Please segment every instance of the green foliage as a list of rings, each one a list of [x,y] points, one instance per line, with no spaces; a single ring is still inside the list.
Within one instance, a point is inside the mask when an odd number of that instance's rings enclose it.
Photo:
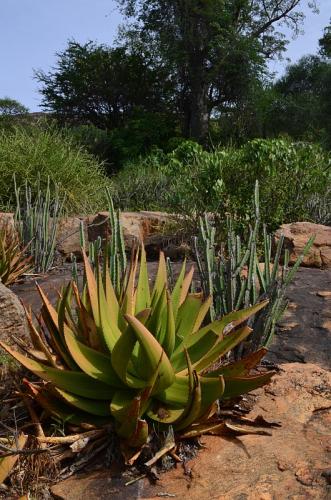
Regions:
[[[103,162],[107,173],[112,172],[113,168],[114,157],[112,143],[109,133],[105,130],[99,128],[94,125],[78,125],[76,126],[66,127],[65,132],[74,143],[83,148],[89,153],[93,155],[101,162]]]
[[[251,194],[254,190],[255,182],[259,180],[261,195],[261,218],[271,230],[283,223],[313,217],[309,207],[312,199],[316,200],[316,196],[324,203],[330,183],[330,155],[324,152],[319,146],[301,142],[294,142],[284,139],[263,140],[258,138],[238,148],[231,147],[208,152],[195,143],[185,142],[172,152],[167,154],[156,152],[140,162],[128,164],[113,180],[112,194],[117,205],[126,209],[156,209],[193,215],[201,214],[207,211],[217,213],[225,223],[227,213],[232,213],[236,229],[245,228],[247,217],[252,216]]]
[[[263,348],[239,363],[229,363],[225,356],[253,331],[247,325],[247,320],[267,305],[265,301],[250,308],[232,313],[210,324],[203,326],[212,298],[204,299],[202,295],[189,293],[193,275],[193,268],[186,274],[185,262],[173,290],[169,291],[165,258],[161,252],[157,275],[153,289],[150,289],[145,252],[142,247],[138,276],[136,281],[138,255],[133,255],[130,270],[117,298],[111,283],[106,265],[102,276],[98,267],[94,273],[84,253],[86,285],[80,294],[74,284],[69,284],[60,299],[56,311],[40,289],[43,304],[39,329],[35,327],[28,316],[33,346],[27,357],[0,342],[1,346],[34,375],[50,383],[46,385],[27,383],[30,394],[50,413],[61,420],[77,425],[89,423],[100,426],[112,423],[114,429],[122,440],[124,449],[139,448],[146,443],[154,427],[166,430],[171,426],[180,434],[187,431],[194,436],[202,433],[200,425],[213,417],[209,424],[215,424],[218,399],[230,399],[269,383],[273,373],[249,374],[266,353]],[[43,334],[43,324],[49,333]]]
[[[331,57],[331,23],[329,23],[329,25],[324,29],[324,33],[322,38],[319,40],[320,50],[322,55],[326,57]]]
[[[169,76],[166,81],[170,80],[174,83],[173,94],[181,119],[183,135],[203,142],[207,140],[209,120],[213,114],[222,113],[238,114],[241,109],[246,113],[246,104],[255,85],[266,73],[266,59],[284,52],[287,41],[280,27],[283,22],[289,30],[297,31],[304,17],[297,8],[301,0],[269,0],[265,3],[258,0],[205,0],[201,3],[194,0],[117,0],[129,24],[120,31],[122,41],[132,47],[138,47],[144,53],[152,53],[157,62],[161,61]]]
[[[48,177],[47,186],[44,192],[40,188],[40,175],[38,177],[34,199],[32,197],[32,190],[26,181],[23,189],[17,188],[14,175],[16,201],[17,205],[15,214],[16,224],[22,242],[26,245],[28,254],[32,257],[34,265],[35,272],[40,273],[47,273],[51,268],[54,261],[56,237],[59,220],[63,213],[63,206],[65,199],[60,200],[58,192],[58,188],[55,184],[53,197],[51,197],[51,185]]]
[[[322,143],[326,147],[331,148],[331,122],[330,118],[331,106],[331,61],[316,55],[303,57],[296,63],[289,66],[284,76],[277,81],[273,87],[274,99],[269,105],[269,113],[265,121],[266,132],[272,135],[287,134],[296,139],[303,139]]]
[[[156,112],[164,107],[163,102],[167,92],[166,78],[161,68],[157,71],[151,65],[146,53],[141,53],[138,48],[130,51],[125,47],[119,47],[113,48],[91,42],[80,44],[71,40],[64,51],[57,54],[57,62],[55,68],[48,73],[41,71],[36,72],[36,78],[42,86],[40,91],[43,97],[42,102],[45,109],[51,111],[62,123],[81,124],[92,124],[101,129],[109,130],[122,125],[123,119],[131,118],[133,110],[137,107],[145,110],[152,108]],[[162,98],[160,93],[162,87]]]
[[[294,142],[284,139],[267,140],[257,139],[248,143],[237,150],[227,150],[220,162],[220,177],[224,186],[223,190],[227,199],[227,204],[224,208],[235,217],[243,220],[246,214],[250,213],[250,194],[254,189],[255,181],[259,180],[261,203],[260,207],[261,218],[271,230],[283,223],[311,218],[308,207],[311,197],[317,194],[323,197],[327,192],[331,174],[331,156],[325,153],[320,146],[302,142]]]
[[[17,118],[24,118],[27,114],[29,110],[26,107],[16,100],[8,97],[3,97],[5,98],[0,98],[0,127],[1,129],[5,128],[8,129],[17,123]]]
[[[0,99],[0,118],[5,117],[18,115],[22,115],[28,113],[28,108],[27,108],[16,100],[8,97],[5,97]]]
[[[41,190],[47,189],[48,177],[51,181],[50,187],[54,190],[54,184],[58,186],[60,196],[65,196],[65,210],[69,213],[92,213],[99,209],[103,209],[106,205],[105,187],[109,186],[110,182],[105,175],[103,167],[94,157],[75,145],[70,138],[54,127],[36,125],[28,127],[15,127],[12,131],[0,131],[0,193],[1,207],[10,208],[15,212],[15,193],[13,175],[15,173],[17,186],[23,186],[27,181],[32,190],[32,200],[37,193],[39,176]]]
[[[205,296],[212,296],[213,302],[210,311],[211,320],[226,315],[231,311],[254,305],[264,299],[268,299],[268,305],[256,315],[250,325],[254,332],[246,345],[240,346],[240,352],[250,352],[262,346],[267,347],[271,342],[276,324],[280,319],[287,305],[285,294],[287,287],[312,244],[315,238],[309,240],[302,254],[291,269],[288,268],[289,255],[288,250],[283,251],[283,237],[280,238],[274,251],[274,256],[272,260],[272,235],[268,234],[264,225],[261,239],[258,182],[256,184],[254,200],[255,219],[254,226],[250,226],[245,239],[234,232],[231,217],[227,219],[227,237],[225,242],[216,244],[216,229],[206,215],[200,219],[200,226],[199,237],[194,238],[194,248],[200,276],[201,283]],[[280,267],[280,259],[284,252],[284,266]]]
[[[113,160],[116,166],[120,166],[141,156],[148,154],[155,148],[166,148],[168,141],[176,135],[176,117],[165,113],[151,112],[147,112],[141,109],[136,109],[132,116],[125,121],[121,127],[115,128],[109,132],[110,140],[112,146],[113,156]]]

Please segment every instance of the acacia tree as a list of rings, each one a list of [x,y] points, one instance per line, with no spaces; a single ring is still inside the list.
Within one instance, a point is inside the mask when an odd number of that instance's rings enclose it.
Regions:
[[[113,48],[103,45],[98,45],[92,42],[81,44],[70,40],[66,49],[62,52],[57,53],[57,64],[50,72],[46,73],[41,70],[35,72],[36,79],[41,83],[42,105],[44,109],[52,112],[62,123],[92,124],[102,129],[112,129],[121,125],[125,119],[129,119],[137,108],[144,111],[152,109],[157,112],[164,108],[164,101],[167,97],[167,87],[166,76],[159,71],[153,69],[146,58],[136,50],[130,52],[124,47]]]
[[[122,28],[122,39],[135,43],[139,38],[139,43],[145,46],[161,60],[168,69],[175,84],[177,95],[177,103],[183,119],[183,134],[203,142],[208,132],[209,117],[226,102],[231,106],[233,102],[238,96],[238,88],[245,87],[245,83],[253,73],[262,74],[265,69],[266,60],[280,54],[286,47],[287,40],[278,28],[283,23],[298,33],[304,14],[297,9],[306,0],[117,0],[124,15],[131,21],[128,28]]]
[[[0,98],[0,116],[3,117],[9,117],[18,115],[22,115],[27,114],[29,110],[22,104],[16,100],[9,97],[3,97],[5,98]]]

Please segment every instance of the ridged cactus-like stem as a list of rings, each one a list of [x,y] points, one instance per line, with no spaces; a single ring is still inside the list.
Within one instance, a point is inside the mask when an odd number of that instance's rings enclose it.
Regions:
[[[284,237],[280,238],[276,247],[274,259],[272,259],[272,236],[268,234],[264,224],[262,233],[263,269],[259,262],[258,251],[260,229],[259,186],[256,181],[254,196],[254,209],[255,215],[254,226],[249,228],[248,239],[244,240],[234,232],[232,219],[228,216],[227,223],[227,237],[225,245],[219,245],[221,250],[217,251],[215,241],[215,229],[207,217],[200,218],[199,237],[193,239],[193,246],[200,276],[202,289],[205,295],[213,297],[213,307],[211,311],[212,320],[223,316],[232,311],[251,306],[263,299],[270,299],[267,307],[250,320],[250,325],[255,330],[245,351],[269,345],[272,339],[276,324],[286,309],[287,304],[285,295],[286,289],[303,259],[313,242],[313,237],[309,240],[302,254],[291,269],[288,268],[289,254],[285,250],[283,267],[280,266],[280,260],[283,253]],[[240,355],[244,352],[243,345],[236,352]]]

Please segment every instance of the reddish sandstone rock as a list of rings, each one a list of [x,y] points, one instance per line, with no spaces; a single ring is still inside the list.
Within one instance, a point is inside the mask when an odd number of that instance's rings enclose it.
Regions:
[[[326,226],[309,222],[297,222],[283,225],[275,232],[274,242],[276,245],[282,233],[285,236],[284,245],[290,252],[290,263],[293,264],[301,253],[310,237],[315,235],[314,243],[309,252],[304,259],[303,264],[308,267],[331,268],[331,227]]]
[[[328,481],[330,469],[331,429],[331,373],[313,364],[292,363],[282,365],[280,373],[276,375],[270,385],[254,392],[256,401],[253,410],[248,416],[252,418],[261,415],[270,422],[280,422],[282,427],[272,430],[272,436],[246,435],[237,440],[206,436],[201,439],[205,446],[194,460],[187,463],[185,476],[183,466],[178,463],[177,468],[161,475],[155,486],[149,484],[147,480],[142,479],[128,487],[124,485],[127,480],[111,470],[102,470],[75,476],[52,487],[51,491],[56,499],[75,500],[82,498],[97,500],[109,498],[116,500],[127,498],[156,500],[162,497],[196,500],[238,500],[327,499],[330,493]]]

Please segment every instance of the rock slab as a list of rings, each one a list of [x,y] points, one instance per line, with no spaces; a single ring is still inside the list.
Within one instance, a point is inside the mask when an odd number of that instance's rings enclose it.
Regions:
[[[205,446],[195,459],[186,464],[185,471],[181,464],[167,473],[163,474],[155,486],[149,484],[147,480],[141,480],[128,488],[123,485],[124,481],[110,471],[103,470],[75,476],[52,487],[51,491],[55,498],[63,500],[77,500],[81,498],[96,500],[109,498],[116,499],[145,499],[156,500],[162,497],[196,500],[274,500],[293,499],[297,500],[330,498],[331,493],[329,479],[331,472],[331,373],[313,364],[288,363],[283,366],[270,385],[253,393],[256,401],[249,418],[261,415],[270,422],[279,422],[282,426],[272,430],[272,436],[246,435],[237,440],[206,436],[201,439]]]
[[[275,233],[274,241],[276,244],[282,234],[284,235],[284,246],[290,251],[290,263],[293,264],[302,252],[307,242],[311,236],[315,235],[315,240],[310,250],[303,260],[303,265],[308,267],[327,268],[331,268],[331,227],[309,222],[297,222],[283,225]]]

